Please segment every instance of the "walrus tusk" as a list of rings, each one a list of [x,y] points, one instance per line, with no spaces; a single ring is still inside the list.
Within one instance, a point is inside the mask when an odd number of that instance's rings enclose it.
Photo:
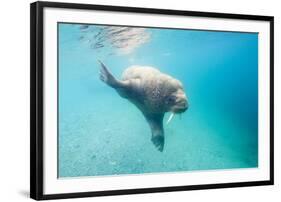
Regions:
[[[166,124],[170,124],[169,123],[173,118],[175,114],[173,112],[169,117],[166,123]]]

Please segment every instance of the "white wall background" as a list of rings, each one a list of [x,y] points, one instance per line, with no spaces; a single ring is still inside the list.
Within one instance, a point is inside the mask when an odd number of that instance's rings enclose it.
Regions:
[[[0,160],[0,201],[16,201],[18,202],[30,200],[29,197],[29,6],[30,0],[16,0],[10,1],[6,0],[1,2],[0,11],[0,54]],[[275,126],[275,186],[269,186],[210,190],[164,193],[135,195],[77,199],[71,199],[67,201],[89,201],[94,200],[98,202],[109,202],[113,201],[117,202],[136,201],[214,201],[218,202],[223,201],[253,201],[257,202],[262,201],[280,201],[281,191],[281,174],[280,176],[281,162],[280,156],[281,148],[280,142],[281,126],[281,96],[281,91],[279,87],[281,84],[280,56],[281,48],[280,38],[281,34],[281,22],[280,1],[276,0],[257,0],[253,1],[239,0],[214,0],[210,1],[198,0],[192,0],[188,1],[178,0],[167,1],[159,0],[88,0],[78,1],[72,0],[72,2],[83,3],[145,7],[177,9],[201,11],[221,12],[264,15],[275,15]]]

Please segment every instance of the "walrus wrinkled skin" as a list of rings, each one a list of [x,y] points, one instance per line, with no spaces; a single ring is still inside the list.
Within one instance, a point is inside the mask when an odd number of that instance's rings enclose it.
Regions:
[[[105,65],[99,60],[101,66],[100,71],[100,79],[108,85],[116,90],[120,96],[127,99],[135,105],[142,112],[148,123],[151,129],[152,135],[151,139],[158,150],[162,152],[164,148],[164,137],[163,120],[165,112],[180,113],[185,112],[188,108],[188,101],[183,89],[181,82],[166,74],[162,73],[155,68],[146,66],[131,66],[124,71],[121,80],[116,79],[109,71]]]

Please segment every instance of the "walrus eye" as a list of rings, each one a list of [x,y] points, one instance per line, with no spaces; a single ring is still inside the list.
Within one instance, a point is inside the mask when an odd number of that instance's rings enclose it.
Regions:
[[[167,99],[167,104],[171,104],[175,102],[176,98],[175,96],[169,96]]]

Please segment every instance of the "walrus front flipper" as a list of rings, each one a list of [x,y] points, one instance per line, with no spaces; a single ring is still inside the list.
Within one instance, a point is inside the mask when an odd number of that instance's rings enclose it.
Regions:
[[[150,126],[152,134],[151,140],[157,149],[162,152],[164,148],[164,137],[163,120],[164,114],[144,114],[146,119]]]
[[[100,71],[100,79],[107,84],[113,88],[118,89],[125,88],[129,85],[124,81],[121,81],[116,79],[110,72],[104,64],[99,60],[97,61],[99,62],[101,66]]]

